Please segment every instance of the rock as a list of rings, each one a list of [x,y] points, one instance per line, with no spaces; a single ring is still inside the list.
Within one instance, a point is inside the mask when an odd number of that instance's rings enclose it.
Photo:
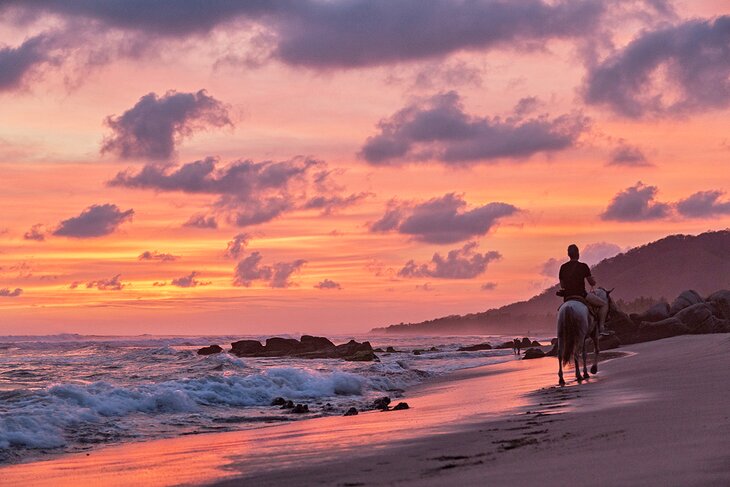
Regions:
[[[643,322],[655,322],[663,320],[670,317],[670,307],[668,303],[664,301],[661,301],[648,309],[642,313],[633,313],[629,315],[631,320],[636,324],[640,324]]]
[[[267,338],[265,346],[266,352],[271,355],[286,355],[303,351],[299,341],[295,339],[277,337]]]
[[[405,402],[399,402],[397,405],[392,408],[393,411],[400,410],[404,410],[409,409],[409,405]]]
[[[428,350],[432,352],[437,352],[439,351],[436,347],[433,346]]]
[[[219,345],[215,344],[207,347],[200,348],[197,352],[198,355],[209,355],[221,353],[223,350]]]
[[[707,303],[712,303],[716,311],[718,317],[723,319],[730,320],[730,290],[720,290],[713,293],[707,298]]]
[[[288,402],[282,397],[276,397],[271,401],[271,405],[274,406],[281,406],[286,404]]]
[[[351,416],[358,415],[358,410],[354,407],[350,407],[344,414],[344,416]]]
[[[374,400],[373,405],[373,409],[387,410],[389,405],[391,401],[389,397],[385,396]]]
[[[512,349],[514,346],[514,341],[508,341],[496,346],[495,348],[500,349]]]
[[[291,409],[295,407],[295,406],[292,400],[287,400],[283,405],[282,403],[281,409]]]
[[[335,344],[328,339],[324,337],[318,337],[306,335],[302,335],[300,342],[301,348],[304,349],[315,351],[323,350],[331,348],[335,348]]]
[[[550,351],[546,352],[546,356],[557,356],[557,346],[558,340],[557,338],[553,338],[552,340],[551,338],[551,343],[552,347]]]
[[[379,361],[378,357],[376,356],[372,350],[368,351],[364,350],[362,351],[358,351],[351,355],[343,357],[342,358],[347,361]]]
[[[672,303],[670,307],[670,315],[673,316],[682,310],[690,306],[704,302],[701,296],[696,291],[692,290],[686,290],[679,295]]]
[[[292,408],[291,413],[296,414],[310,413],[309,412],[309,410],[308,405],[304,404],[295,404],[297,405]]]
[[[520,343],[521,348],[525,348],[530,347],[532,342],[531,341],[528,337],[523,337]]]
[[[542,350],[538,348],[528,348],[524,353],[522,360],[531,359],[541,358],[547,355]]]
[[[652,341],[684,334],[690,333],[690,329],[681,321],[675,316],[656,322],[644,322],[640,325],[636,335],[636,342]]]
[[[413,355],[421,355],[422,351],[417,349],[412,351]]]
[[[376,352],[381,353],[386,352],[383,349],[378,347],[379,348],[374,348],[373,351]]]
[[[397,351],[392,346],[388,346],[386,349],[386,352],[391,353],[396,353]]]
[[[252,355],[260,353],[264,351],[264,347],[259,341],[255,340],[243,340],[235,342],[231,344],[232,348],[230,352],[235,355],[240,357],[243,356]]]
[[[636,343],[634,337],[639,327],[639,325],[631,320],[626,313],[616,310],[611,314],[611,319],[606,322],[606,329],[614,331],[622,344]]]
[[[456,351],[470,351],[491,350],[492,346],[488,343],[480,343],[482,344],[478,344],[470,346],[465,347],[461,347]]]
[[[718,325],[718,320],[713,314],[712,307],[708,304],[703,302],[686,307],[673,316],[689,328],[691,333],[712,333],[721,331]]]
[[[534,340],[530,345],[530,346],[535,347],[540,347],[542,346],[539,341]]]

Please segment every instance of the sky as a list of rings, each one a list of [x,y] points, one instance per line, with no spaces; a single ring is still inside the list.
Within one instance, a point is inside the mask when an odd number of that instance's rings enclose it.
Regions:
[[[665,1],[661,0],[369,0],[141,1],[4,0],[0,6],[0,334],[176,334],[359,333],[378,326],[481,311],[528,298],[553,285],[568,244],[578,243],[588,264],[668,235],[730,228],[730,0]]]

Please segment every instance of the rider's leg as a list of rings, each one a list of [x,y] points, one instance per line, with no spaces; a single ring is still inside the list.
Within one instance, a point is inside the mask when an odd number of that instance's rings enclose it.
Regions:
[[[608,302],[604,300],[596,294],[592,293],[587,293],[586,300],[591,306],[595,308],[598,320],[598,327],[599,333],[603,335],[608,334],[605,330],[605,323],[608,312],[609,307]]]

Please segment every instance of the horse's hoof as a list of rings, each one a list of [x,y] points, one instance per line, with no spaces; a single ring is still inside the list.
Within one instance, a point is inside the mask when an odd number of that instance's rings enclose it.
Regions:
[[[581,376],[577,376],[576,379],[580,384],[583,381],[583,377]]]
[[[588,373],[585,373],[584,378],[585,379],[589,379],[590,377]]]
[[[590,370],[591,373],[595,375],[597,373],[598,369],[596,365],[593,365]]]
[[[566,384],[564,379],[562,378],[560,378],[559,381],[559,385],[561,386],[565,386],[565,384]]]

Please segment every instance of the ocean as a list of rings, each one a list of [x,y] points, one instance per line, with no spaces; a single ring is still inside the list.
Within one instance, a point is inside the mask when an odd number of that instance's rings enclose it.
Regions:
[[[258,339],[263,343],[268,336],[152,336],[122,337],[67,335],[24,337],[0,336],[0,464],[27,461],[62,453],[86,451],[100,445],[256,427],[329,415],[341,415],[349,408],[367,409],[375,398],[386,395],[397,401],[409,387],[451,371],[515,360],[511,349],[459,352],[459,347],[485,342],[495,345],[513,338],[500,336],[419,337],[415,336],[329,336],[336,345],[350,340],[369,341],[376,348],[394,347],[398,353],[377,353],[381,362],[348,362],[337,359],[239,358],[227,353],[205,356],[195,353],[201,347],[216,343],[228,351],[231,342],[242,339]],[[270,405],[276,396],[309,405],[310,414],[295,414]],[[414,354],[413,350],[428,350],[433,347],[437,350]]]

